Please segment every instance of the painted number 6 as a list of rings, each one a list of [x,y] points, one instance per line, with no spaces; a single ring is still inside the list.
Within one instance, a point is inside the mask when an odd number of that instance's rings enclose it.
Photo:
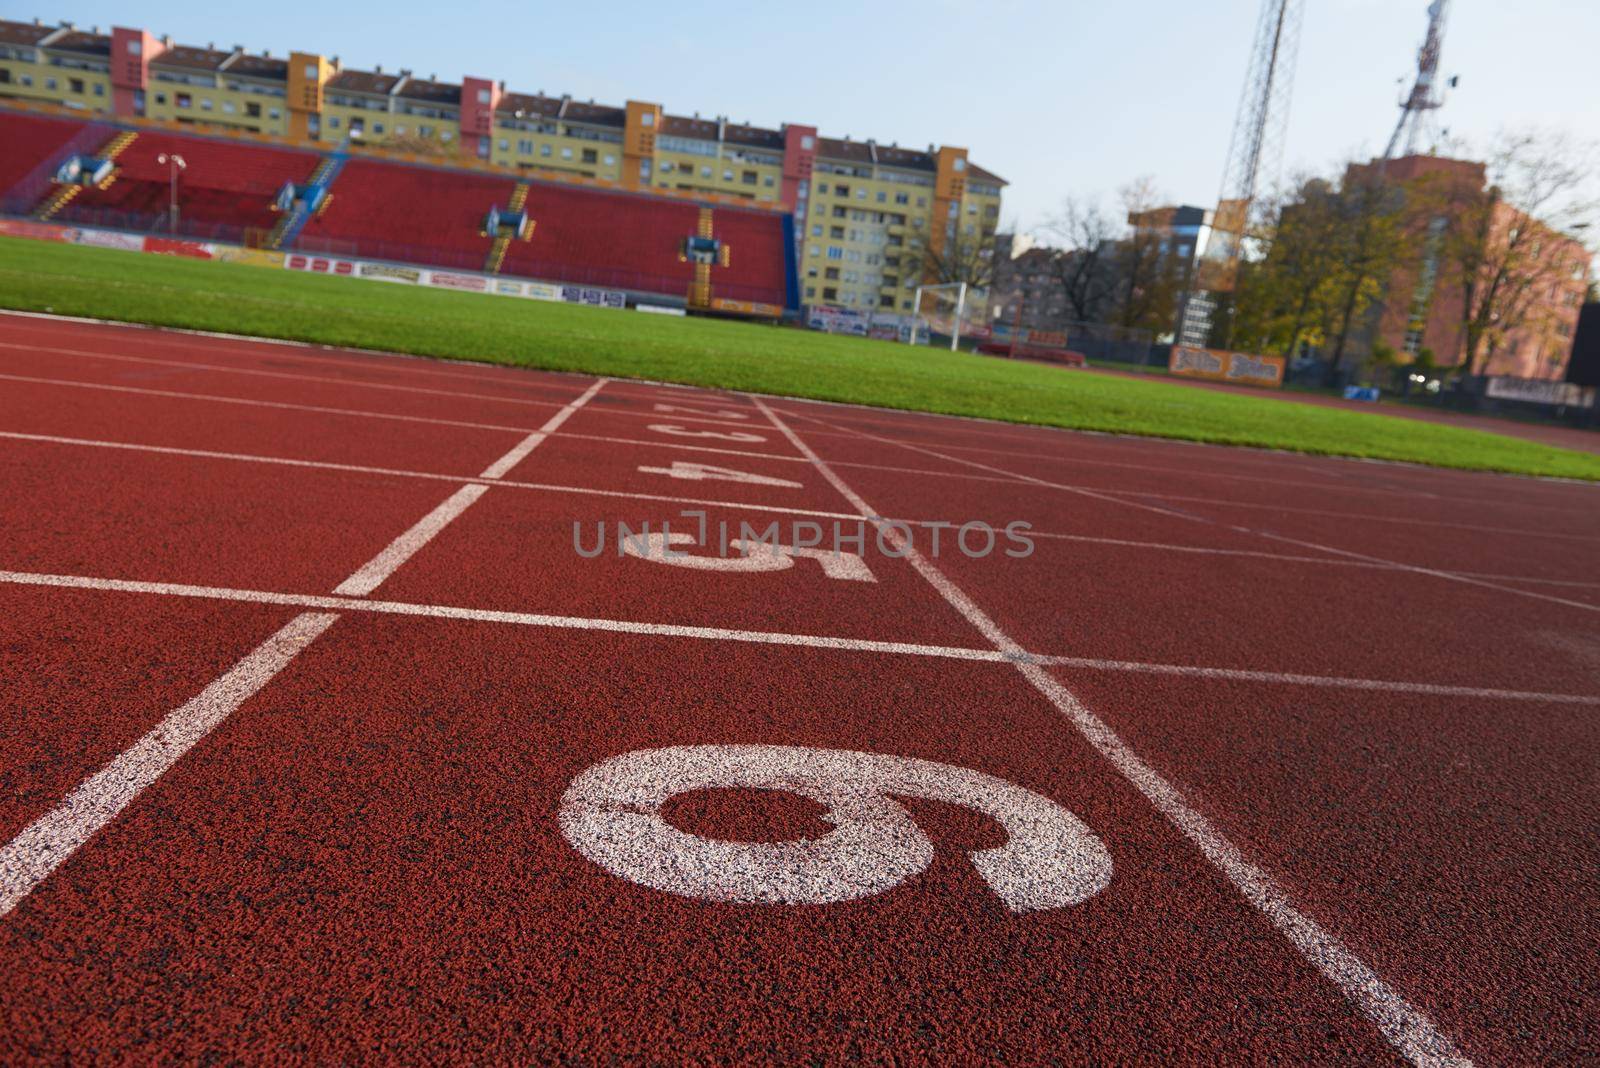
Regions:
[[[561,801],[559,822],[566,839],[583,855],[613,875],[661,891],[716,901],[768,904],[817,904],[853,900],[889,890],[929,867],[935,848],[894,796],[921,798],[960,805],[992,817],[1010,836],[1003,846],[970,853],[971,864],[1004,904],[1017,913],[1080,904],[1108,885],[1112,859],[1100,840],[1070,812],[1041,795],[984,773],[931,761],[851,751],[764,745],[708,745],[635,750],[590,766],[573,781]],[[661,815],[662,804],[682,792],[719,788],[775,789],[796,793],[822,804],[833,830],[817,839],[772,843],[711,840],[673,828]]]

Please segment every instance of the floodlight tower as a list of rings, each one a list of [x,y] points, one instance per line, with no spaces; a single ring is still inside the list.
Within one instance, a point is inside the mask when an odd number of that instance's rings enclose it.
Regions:
[[[1303,12],[1303,0],[1263,0],[1230,142],[1218,204],[1212,220],[1212,229],[1203,256],[1193,272],[1180,317],[1179,340],[1187,344],[1203,344],[1216,303],[1214,294],[1233,290],[1242,243],[1264,185],[1276,177],[1281,163]]]
[[[1426,133],[1432,141],[1437,139],[1431,113],[1442,107],[1442,96],[1436,93],[1436,81],[1449,0],[1433,0],[1428,9],[1429,21],[1426,35],[1418,54],[1416,79],[1409,94],[1400,104],[1401,114],[1384,153],[1384,160],[1393,158],[1404,137],[1404,155],[1414,155]]]
[[[1234,126],[1219,203],[1235,202],[1239,204],[1247,217],[1265,180],[1275,179],[1281,163],[1299,41],[1303,0],[1263,0],[1247,74]]]

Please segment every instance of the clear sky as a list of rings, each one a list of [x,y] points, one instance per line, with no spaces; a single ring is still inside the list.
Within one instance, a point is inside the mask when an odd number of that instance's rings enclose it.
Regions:
[[[483,0],[229,4],[140,1],[12,0],[10,17],[140,26],[187,43],[337,53],[347,66],[404,68],[454,81],[469,73],[507,81],[509,87],[618,104],[629,98],[657,101],[675,113],[719,114],[772,127],[786,121],[818,125],[824,134],[924,146],[930,142],[965,145],[976,162],[1010,180],[1003,222],[1033,227],[1054,212],[1065,194],[1104,195],[1144,174],[1171,200],[1207,205],[1215,200],[1260,0],[967,0],[724,4],[704,0],[506,3]],[[1462,76],[1439,120],[1455,135],[1482,142],[1502,127],[1532,123],[1600,138],[1600,82],[1593,51],[1600,34],[1600,2],[1580,0],[1453,0],[1441,71]],[[1305,12],[1284,169],[1328,168],[1350,153],[1380,151],[1398,114],[1399,79],[1410,74],[1425,29],[1427,0],[1303,0]]]

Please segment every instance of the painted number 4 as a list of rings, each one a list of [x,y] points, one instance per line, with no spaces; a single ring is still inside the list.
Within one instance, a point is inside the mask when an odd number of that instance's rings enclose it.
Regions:
[[[895,797],[921,798],[967,807],[997,820],[1009,835],[1005,845],[968,854],[972,866],[1005,906],[1018,913],[1078,905],[1108,885],[1113,865],[1104,844],[1076,816],[1049,799],[994,776],[933,761],[842,750],[756,745],[705,745],[631,751],[589,767],[573,781],[562,799],[558,823],[575,850],[614,876],[657,890],[705,900],[758,904],[819,904],[854,900],[890,890],[929,867],[935,848]],[[677,829],[662,817],[662,807],[670,798],[688,791],[730,788],[782,790],[815,800],[828,810],[821,818],[834,828],[820,838],[776,843],[713,840]]]

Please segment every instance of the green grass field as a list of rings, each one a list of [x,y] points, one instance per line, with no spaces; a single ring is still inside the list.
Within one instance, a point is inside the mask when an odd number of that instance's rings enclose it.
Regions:
[[[0,306],[557,370],[577,371],[1073,428],[1414,462],[1449,467],[1600,480],[1600,457],[1468,429],[1179,385],[1161,380],[1089,374],[1059,368],[756,324],[650,315],[82,247],[0,238]]]

